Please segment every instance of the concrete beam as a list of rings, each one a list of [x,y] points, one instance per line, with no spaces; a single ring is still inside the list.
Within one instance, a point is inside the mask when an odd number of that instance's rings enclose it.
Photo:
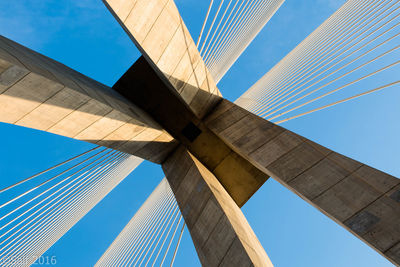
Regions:
[[[101,145],[129,153],[160,164],[170,152],[176,147],[177,143],[165,130],[146,113],[110,88],[87,77],[51,59],[46,57],[1,36],[0,41],[0,122],[8,123],[44,131]]]
[[[214,81],[204,63],[190,34],[185,25],[173,0],[102,0],[136,45],[143,55],[160,77],[160,78],[169,83],[174,90],[178,93],[194,113],[197,117],[201,118],[211,110],[219,100],[221,95]]]
[[[263,248],[248,223],[240,209],[212,173],[181,145],[166,161],[162,166],[168,181],[173,191],[190,233],[201,262],[203,266],[273,266]]]
[[[358,237],[396,265],[400,265],[400,179],[394,177],[330,150],[255,115],[224,99],[217,107],[205,120],[205,124],[211,131],[225,142],[230,148],[266,174],[272,177]]]

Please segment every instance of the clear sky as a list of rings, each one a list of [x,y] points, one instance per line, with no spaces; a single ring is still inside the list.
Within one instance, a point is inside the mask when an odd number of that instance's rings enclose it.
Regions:
[[[64,0],[14,0],[0,2],[0,34],[61,62],[107,85],[111,86],[140,55],[138,51],[100,0],[82,0],[78,1]],[[389,262],[359,240],[311,206],[270,178],[244,207],[243,211],[275,266],[372,266],[392,266]],[[378,93],[288,122],[281,125],[339,152],[396,176],[400,178],[400,143],[398,139],[399,132],[400,98],[399,88],[394,87]],[[58,266],[92,266],[126,224],[163,176],[159,166],[146,162],[137,169],[45,254],[57,256]],[[225,97],[233,101],[289,52],[342,4],[344,0],[287,0],[281,8],[219,84],[220,89]],[[0,132],[2,143],[0,147],[0,188],[22,179],[91,148],[90,144],[20,127],[0,123]],[[177,5],[192,35],[197,38],[209,1],[189,0],[176,0]],[[198,266],[199,262],[186,230],[176,262],[176,266]]]

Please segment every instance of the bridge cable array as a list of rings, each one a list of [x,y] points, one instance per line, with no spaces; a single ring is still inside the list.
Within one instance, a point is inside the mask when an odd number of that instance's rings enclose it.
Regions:
[[[400,2],[396,0],[349,0],[239,98],[236,103],[254,113],[278,124],[376,92],[398,85],[400,80],[396,79],[399,69]],[[0,190],[0,266],[23,266],[31,264],[62,236],[141,163],[142,159],[99,146]],[[98,261],[95,266],[173,265],[185,226],[177,203],[165,177]],[[215,6],[211,0],[197,44],[204,60],[217,83],[281,5],[284,0],[222,0]]]
[[[24,266],[33,264],[39,257],[59,239],[142,162],[142,159],[120,152],[98,146],[90,150],[10,186],[0,190],[0,266]]]
[[[166,179],[164,178],[140,208],[98,261],[95,266],[162,266],[166,263],[170,266],[174,266],[173,265],[185,226],[180,212],[171,189]],[[180,235],[176,238],[178,228],[180,228]],[[175,241],[173,250],[170,249]]]
[[[211,0],[197,43],[198,48],[203,59],[214,79],[218,83],[225,74],[242,53],[280,7],[285,0],[220,0],[219,4],[213,8],[214,1]],[[210,14],[213,15],[212,20],[208,21]],[[207,32],[203,39],[205,28],[208,28]]]
[[[399,45],[400,25],[400,2],[391,0],[378,1],[370,0],[349,0],[320,26],[241,96],[236,100],[237,104],[262,117],[279,124],[350,100],[394,86],[399,84],[398,75],[400,59]],[[351,93],[351,96],[344,96],[345,93]]]

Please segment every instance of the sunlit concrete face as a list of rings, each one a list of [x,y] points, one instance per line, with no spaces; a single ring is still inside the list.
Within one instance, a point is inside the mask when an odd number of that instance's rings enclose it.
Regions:
[[[203,263],[232,266],[233,262],[241,262],[245,265],[263,266],[270,263],[266,254],[239,209],[269,177],[273,177],[334,220],[356,235],[394,263],[400,263],[400,185],[398,179],[336,153],[258,117],[222,98],[172,0],[110,0],[104,1],[142,53],[143,57],[137,63],[141,65],[128,71],[112,89],[78,73],[50,59],[33,52],[4,38],[0,38],[0,121],[46,131],[114,148],[162,164],[192,235],[193,240]],[[213,220],[212,214],[219,214],[223,220]],[[147,90],[140,90],[143,84]],[[144,67],[143,75],[138,75]]]
[[[167,160],[162,166],[168,180],[181,210],[187,226],[190,232],[197,252],[200,260],[203,266],[273,266],[271,262],[240,209],[227,192],[215,176],[183,146],[180,146]]]
[[[0,46],[0,121],[6,123],[27,127],[98,144],[140,156],[151,161],[161,163],[178,143],[152,119],[144,112],[122,97],[112,89],[89,78],[57,62],[13,42],[1,36]]]
[[[214,81],[204,63],[193,40],[182,19],[174,2],[170,0],[159,0],[115,1],[103,0],[110,11],[119,22],[136,45],[148,62],[158,69],[161,78],[169,81],[182,98],[199,118],[201,118],[210,111],[217,101],[219,101],[221,95]]]
[[[164,82],[144,57],[140,57],[135,63],[118,81],[112,88],[118,92],[158,121],[157,122],[177,140],[182,144],[215,175],[239,207],[243,206],[268,178],[268,176],[259,170],[230,148],[218,137],[205,126],[202,120],[198,118],[191,108],[180,96],[171,85]]]
[[[119,16],[119,11],[114,12],[115,16],[120,18],[120,22],[142,52],[147,61],[166,85],[166,90],[171,89],[179,93],[179,97],[189,106],[190,111],[185,110],[178,114],[195,113],[195,117],[188,115],[178,130],[168,118],[176,118],[177,114],[166,106],[163,112],[153,111],[153,117],[161,119],[160,123],[212,172],[239,206],[243,205],[269,176],[275,177],[277,180],[366,242],[380,253],[394,262],[398,261],[398,245],[400,236],[398,227],[399,217],[398,201],[392,197],[398,191],[399,179],[386,174],[345,157],[258,117],[228,101],[219,99],[208,106],[208,112],[200,115],[193,105],[196,101],[188,101],[178,85],[183,84],[183,88],[195,88],[191,90],[197,92],[196,84],[190,81],[189,71],[185,75],[186,79],[179,79],[180,83],[176,83],[171,74],[163,70],[164,66],[158,63],[158,59],[165,53],[172,59],[180,52],[168,52],[168,42],[161,42],[159,46],[148,45],[150,41],[159,38],[171,39],[170,29],[171,25],[167,23],[158,23],[158,17],[148,18],[150,27],[141,28],[130,19]],[[185,137],[182,130],[189,122],[196,126],[199,133],[192,141]],[[158,6],[156,14],[161,14],[169,8],[169,1],[149,1]],[[109,8],[117,9],[124,2],[113,2]],[[146,5],[142,3],[130,9],[134,13]],[[160,32],[159,36],[150,33],[156,29]],[[368,209],[375,205],[381,205],[373,211]],[[147,107],[143,105],[143,109],[152,113]],[[162,119],[163,114],[168,115]],[[158,88],[163,86],[152,86]]]
[[[268,177],[235,153],[202,125],[201,119],[210,112],[221,99],[221,95],[214,81],[204,63],[191,36],[183,22],[174,1],[158,0],[141,0],[137,1],[121,1],[103,1],[142,53],[143,57],[117,82],[115,89],[127,97],[134,103],[150,114],[171,134],[181,142],[208,168],[216,173],[217,177],[238,205],[242,206],[257,190],[266,181]],[[182,133],[183,129],[188,126],[189,122],[200,128],[201,134],[190,142]],[[146,84],[147,88],[143,90],[136,88],[138,84]],[[148,75],[152,71],[156,75]],[[181,106],[181,110],[176,109]]]
[[[50,59],[2,37],[0,41],[0,81],[2,92],[0,96],[0,118],[2,122],[28,127],[98,144],[119,150],[160,163],[171,158],[166,156],[177,146],[177,140],[164,130],[160,116],[154,120],[150,108],[145,111],[117,93],[115,89],[109,88]],[[264,175],[248,163],[235,157],[233,152],[214,135],[198,123],[202,123],[188,103],[175,91],[174,86],[165,90],[176,94],[169,94],[169,107],[183,107],[184,111],[173,114],[165,113],[170,132],[174,134],[178,128],[192,122],[202,128],[200,135],[191,140],[183,140],[183,135],[178,135],[183,142],[214,170],[220,170],[219,177],[224,178],[224,186],[231,191],[227,193],[216,177],[195,158],[196,166],[203,166],[200,173],[205,174],[206,181],[213,181],[213,187],[223,192],[223,199],[218,200],[220,213],[229,212],[224,225],[216,221],[214,227],[223,227],[233,239],[226,240],[225,247],[220,247],[220,253],[212,256],[221,240],[218,232],[209,240],[214,242],[206,246],[202,258],[211,263],[222,262],[221,256],[225,257],[223,263],[228,266],[233,260],[249,264],[253,262],[263,265],[270,262],[267,255],[246,221],[238,205],[242,206],[267,178],[262,178],[254,185],[245,179],[254,179],[252,170]],[[234,158],[238,164],[240,177],[230,180],[229,177],[235,177],[232,173],[223,171],[226,161]],[[160,87],[166,87],[156,74],[148,79],[152,82],[160,80]],[[160,99],[146,99],[157,106]],[[210,228],[210,225],[198,225],[196,229],[203,228]],[[187,119],[179,124],[177,120],[181,116]],[[147,92],[147,88],[139,88],[137,92]],[[241,176],[243,188],[237,184]],[[170,101],[177,100],[176,106]],[[195,246],[201,245],[195,240]],[[215,143],[211,150],[210,143]],[[128,91],[133,88],[125,87]],[[247,185],[251,185],[250,192]],[[226,228],[225,223],[231,227]],[[230,181],[234,181],[234,187]],[[217,201],[216,195],[213,200]],[[131,99],[136,101],[141,99]]]
[[[2,75],[4,88],[0,101],[4,104],[0,112],[0,117],[3,122],[24,126],[90,142],[120,150],[159,163],[164,162],[167,156],[176,147],[177,141],[159,125],[160,118],[154,119],[148,115],[148,110],[144,111],[111,89],[62,65],[4,38],[0,42],[3,71]],[[204,115],[211,110],[220,99],[219,92],[212,80],[207,79],[206,69],[200,58],[191,38],[192,49],[186,51],[182,61],[177,62],[176,70],[166,77],[166,69],[157,73],[156,80],[162,79],[170,86],[168,92],[173,91],[177,96],[178,101],[188,108],[185,112],[170,117],[172,124],[180,115],[189,114],[191,119],[197,124]],[[219,162],[225,167],[224,158],[231,159],[234,153],[230,150],[211,133],[205,134],[204,130],[196,142],[186,142],[199,157],[214,169],[221,169]],[[236,237],[233,248],[229,253],[248,263],[251,257],[256,262],[263,263],[265,259],[270,261],[254,234],[247,238],[244,244]],[[220,176],[225,178],[227,189],[235,188],[236,193],[230,192],[234,199],[225,191],[225,196],[236,209],[233,214],[235,218],[242,213],[236,203],[242,206],[267,178],[261,178],[248,192],[245,186],[230,186],[229,177],[231,173],[222,171]],[[239,174],[244,178],[253,179],[251,169],[265,176],[248,163],[235,160],[240,166],[245,165],[250,171],[245,168]],[[173,55],[173,50],[160,56],[160,66]],[[254,255],[253,248],[243,246],[251,243],[258,244],[258,253]],[[203,143],[210,144],[210,140],[214,140],[214,151],[206,148]],[[229,255],[225,260],[226,264],[233,259]],[[237,236],[236,229],[232,229],[232,235]],[[190,61],[185,61],[185,56],[191,56]],[[216,251],[211,245],[208,251]],[[216,235],[216,245],[220,241]],[[198,58],[194,62],[194,57],[192,53]],[[180,40],[186,44],[187,40]],[[240,181],[239,177],[233,181]],[[183,25],[181,29],[187,30]]]

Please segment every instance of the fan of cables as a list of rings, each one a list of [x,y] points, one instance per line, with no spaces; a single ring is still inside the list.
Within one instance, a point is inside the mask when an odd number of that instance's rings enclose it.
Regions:
[[[209,6],[197,43],[198,48],[203,59],[214,79],[218,83],[221,79],[260,31],[280,7],[285,0],[231,0],[227,1],[221,0],[214,5],[214,0],[211,0]]]
[[[399,44],[400,26],[400,2],[395,0],[384,0],[380,1],[368,0],[349,0],[320,26],[258,81],[236,101],[237,104],[262,117],[279,124],[359,97],[391,87],[399,85],[400,57]]]
[[[60,238],[141,163],[141,159],[127,154],[98,146],[90,150],[54,166],[46,170],[0,190],[0,266],[25,266],[33,264],[38,258]]]
[[[158,266],[163,266],[164,264],[173,265],[182,236],[184,229],[184,223],[182,220],[182,216],[171,189],[165,177],[144,203],[126,226],[98,261],[96,266]],[[179,237],[175,237],[179,227],[180,229]],[[172,251],[171,246],[175,248]]]

